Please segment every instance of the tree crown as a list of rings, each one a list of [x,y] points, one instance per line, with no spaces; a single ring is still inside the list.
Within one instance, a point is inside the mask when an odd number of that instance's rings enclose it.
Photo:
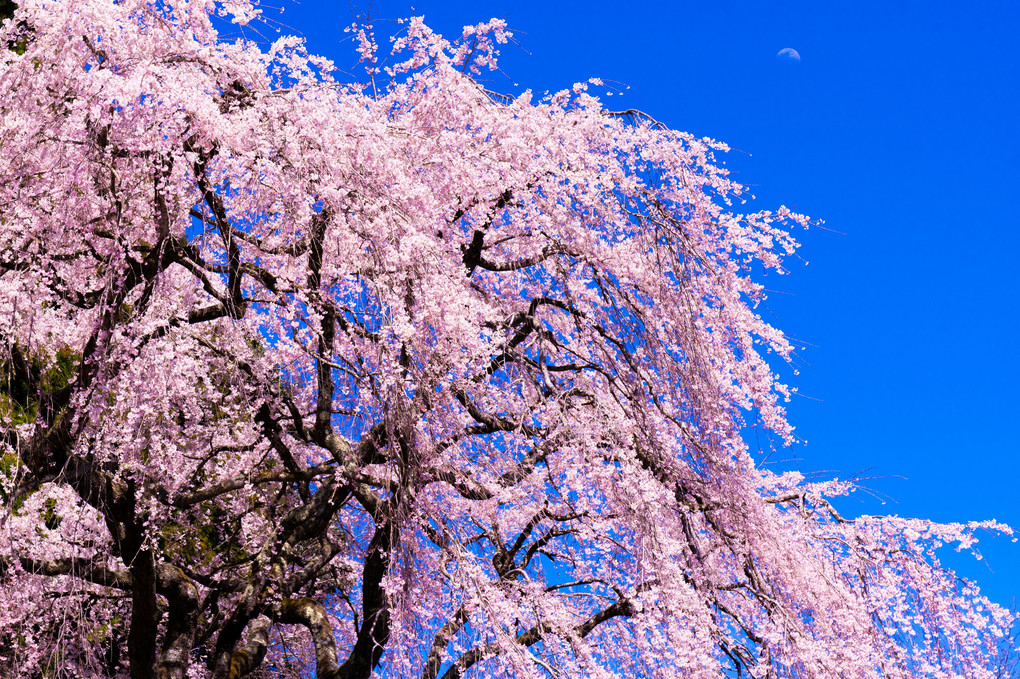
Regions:
[[[765,293],[753,272],[779,271],[797,246],[788,229],[809,220],[788,210],[743,212],[746,193],[714,160],[726,146],[669,129],[638,111],[609,111],[586,82],[547,97],[496,95],[471,77],[494,63],[508,32],[501,20],[478,24],[449,42],[412,18],[393,45],[398,63],[382,72],[370,29],[354,27],[371,83],[344,86],[293,37],[268,46],[220,40],[215,17],[245,24],[259,13],[247,2],[23,2],[0,36],[23,47],[0,54],[0,292],[2,475],[0,669],[15,676],[239,677],[251,673],[323,677],[508,675],[842,677],[994,677],[996,645],[1013,618],[939,565],[934,549],[948,542],[970,547],[976,527],[1009,530],[992,522],[950,526],[893,517],[842,518],[827,498],[853,490],[847,482],[814,483],[757,467],[740,434],[748,425],[792,441],[782,402],[790,395],[766,360],[788,358],[793,346],[756,311]]]

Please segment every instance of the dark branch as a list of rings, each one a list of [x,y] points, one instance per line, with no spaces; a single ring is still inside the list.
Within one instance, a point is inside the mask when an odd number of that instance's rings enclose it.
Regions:
[[[285,624],[300,624],[306,627],[311,635],[315,650],[316,666],[316,679],[336,679],[338,668],[336,642],[333,630],[324,607],[318,602],[309,598],[292,598],[283,600],[280,607],[278,622]]]
[[[349,656],[340,667],[337,676],[341,679],[368,679],[381,658],[389,638],[390,626],[389,602],[383,583],[391,562],[391,549],[397,537],[397,528],[389,517],[383,517],[381,521],[377,520],[377,528],[369,545],[363,568],[362,589],[362,623],[356,642]]]
[[[444,674],[442,679],[460,679],[466,670],[478,662],[494,657],[503,652],[500,644],[491,643],[484,646],[475,648],[462,654]],[[573,631],[577,636],[584,638],[594,630],[600,624],[615,617],[628,617],[634,614],[634,609],[630,601],[619,601],[596,613],[580,624],[574,627]],[[541,641],[547,629],[542,625],[537,625],[518,635],[515,640],[521,647],[529,647]]]

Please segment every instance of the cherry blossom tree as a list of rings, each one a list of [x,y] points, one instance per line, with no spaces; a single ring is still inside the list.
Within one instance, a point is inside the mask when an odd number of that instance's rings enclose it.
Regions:
[[[369,28],[353,27],[369,83],[344,85],[294,37],[266,45],[221,39],[216,27],[258,20],[258,8],[238,0],[25,0],[2,28],[0,91],[0,675],[15,677],[445,677],[993,677],[1012,616],[940,565],[935,550],[948,542],[969,549],[979,526],[1009,532],[997,523],[946,525],[890,517],[843,518],[829,499],[854,489],[848,482],[813,483],[758,467],[740,434],[752,426],[790,443],[783,403],[790,394],[768,364],[790,357],[791,344],[755,311],[764,294],[754,272],[779,272],[796,245],[788,230],[808,220],[787,210],[744,212],[745,192],[713,159],[725,146],[669,129],[639,112],[607,110],[588,82],[546,97],[490,93],[476,79],[509,36],[501,20],[480,24],[448,42],[416,18],[402,24],[386,70]]]

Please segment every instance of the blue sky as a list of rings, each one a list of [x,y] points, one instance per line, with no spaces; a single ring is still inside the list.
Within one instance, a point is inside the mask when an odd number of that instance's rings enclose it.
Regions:
[[[393,19],[420,14],[438,32],[457,36],[462,26],[501,16],[515,32],[518,44],[503,47],[502,74],[493,74],[488,85],[503,92],[558,90],[594,76],[624,90],[610,105],[640,108],[673,127],[724,141],[737,150],[725,159],[741,181],[754,186],[759,210],[785,204],[824,220],[826,228],[801,233],[803,263],[791,262],[792,276],[769,278],[767,287],[780,291],[767,302],[774,323],[808,347],[800,352],[800,373],[782,372],[802,393],[789,407],[799,435],[809,442],[772,455],[774,464],[842,476],[861,475],[875,496],[860,492],[840,505],[847,514],[898,514],[950,522],[993,518],[1020,527],[1017,391],[1020,384],[1020,265],[1020,222],[1015,207],[1020,169],[1020,2],[840,2],[602,2],[378,1],[357,6],[320,0],[281,0],[285,13],[265,12],[307,39],[310,51],[332,57],[340,68],[361,74],[342,28],[370,8],[381,44],[398,28]],[[985,537],[978,546],[986,557],[982,564],[947,553],[947,560],[1001,604],[1020,597],[1020,542]],[[800,52],[800,62],[775,57],[787,46]]]

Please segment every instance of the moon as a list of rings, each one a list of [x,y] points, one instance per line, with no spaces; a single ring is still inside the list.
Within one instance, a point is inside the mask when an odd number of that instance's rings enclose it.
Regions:
[[[800,62],[801,60],[800,54],[795,49],[787,47],[780,50],[777,54],[777,58],[782,60]]]

